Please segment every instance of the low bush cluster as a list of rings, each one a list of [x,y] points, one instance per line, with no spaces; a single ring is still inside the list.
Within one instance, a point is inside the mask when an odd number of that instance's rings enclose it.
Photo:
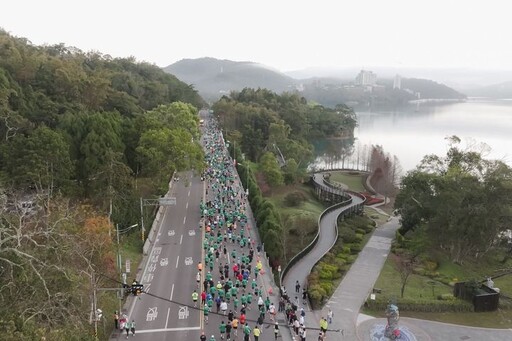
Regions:
[[[353,216],[338,222],[338,240],[330,251],[316,264],[308,278],[308,283],[310,300],[314,308],[319,308],[333,293],[336,288],[337,282],[348,270],[357,257],[358,253],[362,250],[363,246],[364,235],[373,231],[375,225],[367,217],[361,216]]]
[[[472,303],[464,300],[453,298],[449,298],[449,294],[445,294],[443,299],[433,300],[412,299],[406,298],[398,298],[395,303],[399,308],[400,311],[430,312],[472,312],[474,309]],[[373,310],[380,311],[385,311],[390,298],[378,294],[375,300],[368,299],[365,304],[368,307]]]

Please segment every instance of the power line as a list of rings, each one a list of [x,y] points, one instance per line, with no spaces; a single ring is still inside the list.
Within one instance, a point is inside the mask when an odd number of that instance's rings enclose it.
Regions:
[[[203,310],[199,307],[195,307],[189,304],[182,303],[177,301],[166,298],[147,292],[143,292],[143,293],[150,296],[163,301],[178,305],[181,307],[186,307],[189,309],[200,311]],[[116,283],[124,285],[125,284],[108,276],[100,273],[100,275]],[[210,314],[220,316],[226,318],[228,317],[223,314],[211,311]],[[276,323],[270,323],[264,321],[262,325],[276,326]],[[342,329],[327,329],[327,331],[336,332],[342,332]],[[258,321],[253,319],[246,318],[246,321],[249,322],[258,323]],[[289,324],[283,324],[277,323],[278,326],[289,327]],[[306,329],[311,330],[320,330],[320,328],[314,328],[306,327]]]

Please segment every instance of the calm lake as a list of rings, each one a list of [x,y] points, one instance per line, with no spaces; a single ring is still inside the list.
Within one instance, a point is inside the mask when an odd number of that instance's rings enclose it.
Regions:
[[[460,147],[485,143],[489,148],[485,155],[489,159],[500,159],[512,166],[512,100],[500,100],[470,99],[466,102],[434,105],[430,104],[413,105],[393,110],[357,111],[358,125],[355,131],[355,142],[352,148],[354,151],[351,157],[345,157],[345,167],[353,167],[357,162],[357,154],[360,158],[365,154],[357,151],[363,150],[364,146],[381,145],[386,152],[397,157],[404,171],[413,169],[426,154],[445,155],[448,145],[445,137],[455,135],[462,139]],[[349,150],[347,143],[334,140],[319,140],[315,145],[317,156],[313,167],[321,168],[328,166],[341,167],[343,161],[339,159],[340,151],[344,148]]]

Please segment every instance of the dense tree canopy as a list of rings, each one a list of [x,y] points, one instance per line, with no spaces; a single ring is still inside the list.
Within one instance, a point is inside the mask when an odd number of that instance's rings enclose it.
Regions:
[[[315,137],[347,137],[352,136],[356,121],[354,112],[346,106],[340,105],[333,109],[326,108],[319,105],[309,105],[304,98],[295,94],[285,93],[278,95],[266,89],[253,89],[247,88],[239,92],[232,92],[230,96],[223,96],[213,107],[226,134],[229,139],[240,139],[236,142],[241,144],[242,150],[252,161],[257,161],[265,151],[276,152],[276,147],[280,149],[285,159],[294,159],[297,164],[305,168],[312,157],[312,146],[308,141]]]
[[[511,228],[512,169],[501,161],[485,160],[480,152],[459,149],[456,144],[460,141],[454,136],[445,158],[434,155],[425,156],[420,165],[404,177],[395,204],[402,217],[402,234],[413,229],[424,229],[432,245],[447,251],[454,262],[462,262],[465,257],[474,257],[484,254],[496,244],[499,233]]]
[[[114,58],[95,52],[84,52],[64,45],[36,46],[25,39],[13,37],[0,29],[0,295],[3,303],[0,307],[0,332],[5,340],[39,340],[44,336],[49,340],[85,340],[94,338],[87,332],[90,307],[89,296],[94,285],[108,287],[114,284],[98,274],[115,277],[112,238],[113,224],[128,226],[139,220],[138,207],[140,195],[135,186],[138,177],[145,177],[145,195],[158,196],[167,191],[167,182],[173,171],[191,168],[202,170],[203,156],[199,141],[197,109],[203,102],[194,89],[153,65],[137,62],[132,58]]]

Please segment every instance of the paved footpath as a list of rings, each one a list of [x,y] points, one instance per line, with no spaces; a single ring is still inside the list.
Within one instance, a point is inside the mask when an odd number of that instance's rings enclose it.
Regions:
[[[328,329],[343,329],[343,334],[333,332],[328,334],[329,340],[365,340],[378,341],[389,340],[381,334],[386,324],[386,319],[368,316],[359,313],[360,308],[364,303],[371,292],[389,253],[392,240],[399,225],[399,217],[391,217],[389,221],[376,229],[369,241],[360,253],[358,257],[322,311],[314,311],[317,320],[322,316],[326,316],[326,312],[330,308],[334,314],[333,322]],[[512,340],[512,329],[496,329],[478,328],[402,317],[399,324],[406,334],[400,340],[411,340],[424,341],[437,340],[441,341],[452,340],[476,340],[497,341]]]

